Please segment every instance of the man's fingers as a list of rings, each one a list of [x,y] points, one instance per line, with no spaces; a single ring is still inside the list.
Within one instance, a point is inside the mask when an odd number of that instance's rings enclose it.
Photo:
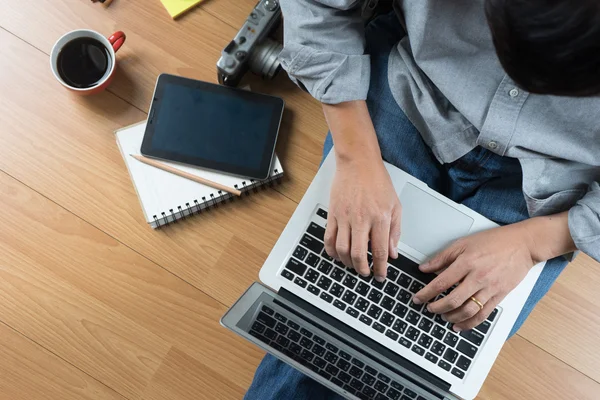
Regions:
[[[480,287],[475,287],[469,279],[462,282],[446,296],[428,305],[429,311],[436,314],[445,314],[457,309],[463,305],[475,293],[479,292]],[[439,277],[449,271],[452,267],[451,266],[448,270],[438,276]],[[454,275],[453,278],[457,276],[459,275]]]
[[[340,260],[348,267],[352,267],[352,262],[350,254],[351,248],[351,235],[350,226],[346,223],[341,223],[337,225],[337,234],[335,244],[335,248]]]
[[[413,302],[417,304],[427,303],[438,295],[444,292],[455,284],[461,281],[467,273],[455,263],[453,264],[447,269],[441,273],[422,289],[413,297]]]
[[[479,301],[483,305],[487,304],[493,296],[491,292],[487,289],[483,289],[478,292],[474,295],[469,297],[462,306],[444,315],[445,319],[449,322],[454,324],[458,324],[468,320],[472,318],[479,313],[481,309],[479,305],[474,301],[470,299],[473,297]]]
[[[432,273],[443,269],[455,261],[460,254],[465,250],[460,240],[454,243],[447,248],[436,255],[431,259],[425,263],[420,265],[420,271],[428,273]]]
[[[393,211],[390,225],[389,236],[389,255],[391,258],[398,259],[398,253],[397,246],[400,239],[401,231],[401,207],[399,207]]]
[[[350,254],[351,260],[351,264],[357,272],[364,276],[370,275],[370,270],[367,259],[367,252],[369,236],[369,229],[366,227],[358,227],[352,226],[351,249]]]
[[[337,221],[335,217],[329,212],[327,225],[325,234],[324,239],[325,249],[328,255],[337,260],[340,260],[340,256],[338,254],[336,250],[336,241],[338,228],[337,227]]]
[[[483,308],[479,312],[469,319],[454,325],[453,329],[457,332],[468,330],[472,329],[484,322],[496,307],[502,300],[499,296],[494,296],[485,303]]]
[[[387,275],[387,266],[389,246],[390,220],[385,219],[378,222],[372,227],[371,234],[371,251],[373,258],[373,272],[376,280],[382,282]]]

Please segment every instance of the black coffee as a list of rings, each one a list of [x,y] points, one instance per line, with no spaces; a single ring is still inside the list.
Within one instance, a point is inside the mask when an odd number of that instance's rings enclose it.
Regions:
[[[61,78],[69,85],[78,88],[88,88],[93,86],[99,82],[104,76],[111,63],[111,57],[109,52],[103,43],[98,40],[91,38],[77,38],[66,44],[59,53],[57,61],[58,72]]]

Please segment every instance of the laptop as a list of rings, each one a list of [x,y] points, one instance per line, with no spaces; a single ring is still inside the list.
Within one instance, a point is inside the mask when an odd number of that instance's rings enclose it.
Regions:
[[[502,301],[485,322],[472,330],[457,333],[438,315],[429,313],[425,306],[412,304],[411,297],[436,276],[419,272],[418,265],[460,237],[495,227],[494,223],[464,206],[455,203],[427,187],[424,183],[390,164],[385,164],[403,208],[401,237],[398,246],[399,256],[397,260],[389,259],[387,278],[381,284],[370,277],[365,278],[328,256],[324,249],[323,239],[326,226],[330,189],[335,170],[335,157],[332,151],[325,161],[258,274],[262,283],[254,283],[227,312],[220,321],[222,325],[348,399],[397,399],[406,400],[473,399],[479,391],[536,281],[545,263],[536,265],[521,283]]]

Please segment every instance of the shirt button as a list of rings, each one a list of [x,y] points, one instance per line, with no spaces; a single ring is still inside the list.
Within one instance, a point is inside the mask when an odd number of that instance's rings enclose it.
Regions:
[[[497,148],[498,146],[497,142],[493,141],[491,141],[488,143],[488,147],[493,150]]]
[[[516,98],[519,94],[519,90],[515,88],[514,88],[509,91],[509,92],[510,97]]]

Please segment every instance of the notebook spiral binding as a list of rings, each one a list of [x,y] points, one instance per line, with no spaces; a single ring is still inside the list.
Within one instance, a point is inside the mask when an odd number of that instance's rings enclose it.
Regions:
[[[154,227],[158,229],[170,224],[177,223],[178,220],[185,219],[189,216],[202,213],[218,207],[220,203],[228,201],[233,202],[238,196],[218,190],[207,197],[203,197],[200,199],[194,199],[191,203],[187,203],[183,206],[178,206],[165,212],[161,212],[160,215],[153,215]],[[252,192],[256,193],[259,190],[279,184],[283,174],[275,169],[271,177],[265,180],[256,180],[252,179],[241,182],[241,189],[237,184],[233,186],[242,192],[241,198],[245,197]]]

